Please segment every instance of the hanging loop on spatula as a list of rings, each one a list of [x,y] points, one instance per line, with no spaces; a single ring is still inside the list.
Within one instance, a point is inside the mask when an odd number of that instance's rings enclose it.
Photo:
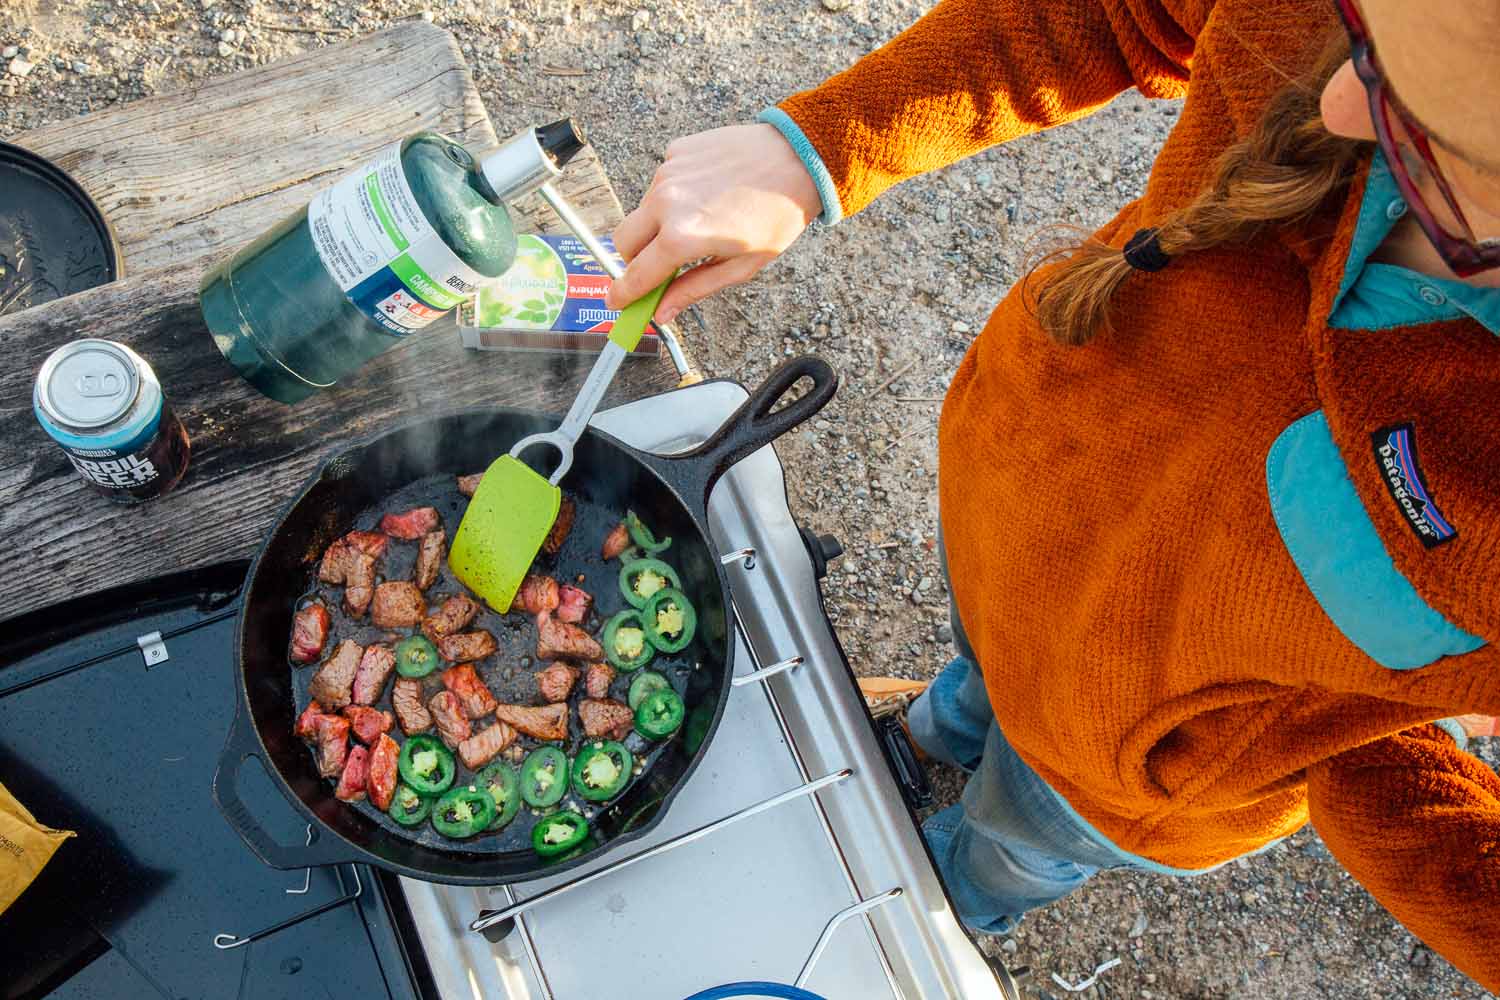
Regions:
[[[522,439],[509,451],[510,457],[519,459],[521,453],[537,445],[549,445],[559,452],[560,462],[549,478],[550,485],[558,486],[571,467],[574,447],[602,401],[622,361],[638,342],[672,279],[670,278],[641,299],[627,307],[616,321],[610,335],[610,341],[588,375],[563,422],[556,430],[534,434]]]

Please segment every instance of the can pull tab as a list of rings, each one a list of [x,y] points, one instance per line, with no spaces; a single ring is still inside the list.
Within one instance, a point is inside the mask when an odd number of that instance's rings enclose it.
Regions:
[[[116,372],[106,372],[102,373],[87,373],[80,375],[75,384],[76,390],[81,396],[93,398],[107,398],[120,395],[125,389],[125,381]]]

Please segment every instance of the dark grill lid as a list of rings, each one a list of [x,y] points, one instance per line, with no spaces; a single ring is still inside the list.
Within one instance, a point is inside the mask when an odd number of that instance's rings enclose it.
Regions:
[[[21,147],[0,141],[0,316],[115,280],[120,274],[120,252],[109,226],[96,205],[72,178],[50,161]]]

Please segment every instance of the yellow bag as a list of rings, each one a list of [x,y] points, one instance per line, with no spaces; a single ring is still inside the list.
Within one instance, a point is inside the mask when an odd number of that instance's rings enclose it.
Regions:
[[[32,815],[0,784],[0,912],[4,912],[36,877],[65,839],[76,835],[72,831],[54,830],[38,824]]]

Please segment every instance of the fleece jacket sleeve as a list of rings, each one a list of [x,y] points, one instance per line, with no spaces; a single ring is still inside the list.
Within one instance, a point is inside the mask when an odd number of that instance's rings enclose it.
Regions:
[[[813,146],[832,179],[845,215],[852,215],[897,181],[950,164],[995,144],[1083,117],[1133,85],[1152,97],[1183,97],[1195,42],[1214,5],[1214,0],[944,0],[906,32],[818,87],[790,97],[779,106]]]
[[[1500,821],[1500,778],[1483,762],[1459,749],[1449,734],[1430,724],[1389,737],[1316,765],[1308,774],[1310,818],[1334,856],[1400,921],[1427,944],[1490,991],[1500,990]]]

